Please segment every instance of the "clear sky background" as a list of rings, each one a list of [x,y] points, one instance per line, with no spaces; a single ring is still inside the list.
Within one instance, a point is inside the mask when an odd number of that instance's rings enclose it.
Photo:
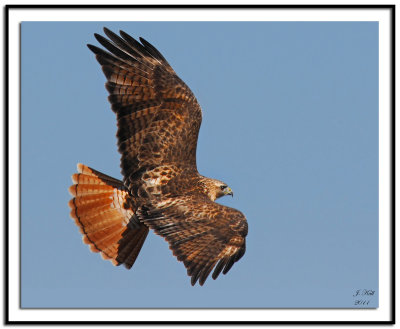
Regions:
[[[376,290],[367,307],[378,307],[378,22],[279,22],[237,23],[181,22],[51,23],[23,22],[22,26],[21,91],[21,160],[21,306],[29,308],[56,307],[155,308],[238,307],[263,308],[354,307],[356,289]],[[220,203],[239,209],[246,215],[249,225],[246,254],[226,276],[222,275],[215,281],[209,278],[203,287],[192,287],[183,264],[177,261],[162,238],[150,233],[133,268],[116,267],[89,251],[69,214],[69,186],[78,161],[121,180],[116,140],[116,121],[106,97],[105,78],[87,43],[98,45],[92,33],[102,33],[103,25],[115,31],[121,29],[135,37],[142,36],[158,48],[195,94],[203,110],[197,156],[199,173],[228,182],[234,191],[234,198],[224,197]]]

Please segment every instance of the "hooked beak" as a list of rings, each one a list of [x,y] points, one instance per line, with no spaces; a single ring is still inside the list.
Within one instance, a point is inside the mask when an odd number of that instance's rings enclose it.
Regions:
[[[227,195],[231,195],[233,198],[233,192],[231,188],[229,186],[226,190],[225,194]]]

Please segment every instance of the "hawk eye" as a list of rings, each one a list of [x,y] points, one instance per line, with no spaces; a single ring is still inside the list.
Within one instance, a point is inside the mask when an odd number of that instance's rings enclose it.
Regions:
[[[222,185],[220,186],[221,190],[223,190],[227,188],[227,186],[226,185]]]

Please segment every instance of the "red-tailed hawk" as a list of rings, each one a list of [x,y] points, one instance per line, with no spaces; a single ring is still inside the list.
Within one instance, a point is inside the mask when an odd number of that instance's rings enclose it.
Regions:
[[[109,40],[95,33],[96,39],[107,51],[92,45],[87,45],[95,55],[107,79],[106,85],[112,110],[116,113],[118,128],[117,134],[123,179],[120,181],[81,164],[78,164],[78,172],[72,176],[73,184],[69,190],[74,197],[69,203],[71,214],[83,235],[83,241],[90,246],[91,251],[100,252],[103,258],[111,260],[114,265],[124,264],[129,270],[134,264],[150,229],[164,238],[179,261],[183,261],[193,286],[198,280],[201,286],[214,268],[212,276],[215,280],[222,271],[225,275],[245,252],[245,239],[248,229],[246,218],[240,211],[213,202],[221,196],[234,194],[224,182],[199,175],[196,164],[196,149],[199,130],[202,118],[202,111],[193,93],[177,75],[159,51],[144,39],[137,41],[121,30],[119,36],[104,28]]]

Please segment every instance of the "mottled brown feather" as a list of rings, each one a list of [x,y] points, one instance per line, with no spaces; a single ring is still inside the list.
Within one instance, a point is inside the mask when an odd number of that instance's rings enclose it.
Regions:
[[[149,209],[144,206],[139,211],[140,219],[168,242],[173,253],[179,261],[183,261],[188,273],[192,278],[191,282],[193,286],[199,279],[199,284],[203,285],[215,265],[220,264],[214,271],[213,278],[217,278],[222,269],[225,275],[234,263],[240,259],[245,249],[245,239],[248,229],[246,220],[243,214],[237,210],[213,202],[197,195],[181,195],[179,204],[172,205],[164,200],[164,205],[157,208]]]
[[[117,135],[125,186],[134,194],[138,172],[161,165],[175,165],[181,167],[192,166],[196,171],[196,150],[198,133],[201,122],[201,109],[191,91],[177,75],[159,51],[144,39],[140,39],[142,44],[125,33],[121,31],[121,37],[107,29],[103,29],[110,40],[96,34],[96,38],[109,52],[88,44],[91,50],[96,54],[96,58],[102,66],[103,71],[107,79],[106,87],[110,94],[109,99],[113,110],[117,115],[118,130]]]

